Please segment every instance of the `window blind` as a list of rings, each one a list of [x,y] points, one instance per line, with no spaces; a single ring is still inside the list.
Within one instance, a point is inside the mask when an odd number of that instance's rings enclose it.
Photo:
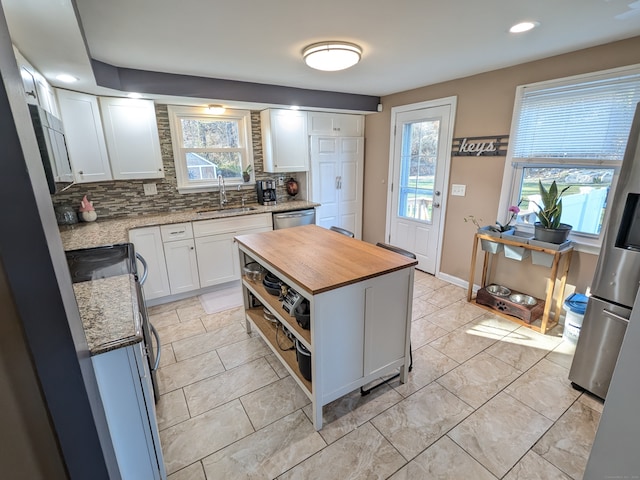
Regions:
[[[595,160],[617,162],[622,160],[635,110],[640,100],[640,73],[614,78],[608,78],[551,87],[524,87],[513,152],[513,159],[534,159],[538,158]]]

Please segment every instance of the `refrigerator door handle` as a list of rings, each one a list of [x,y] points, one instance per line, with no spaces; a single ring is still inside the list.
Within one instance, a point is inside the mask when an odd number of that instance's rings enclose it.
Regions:
[[[629,321],[629,319],[624,317],[609,310],[605,308],[604,310],[603,308],[603,313],[611,317],[625,322],[626,323],[630,322]]]

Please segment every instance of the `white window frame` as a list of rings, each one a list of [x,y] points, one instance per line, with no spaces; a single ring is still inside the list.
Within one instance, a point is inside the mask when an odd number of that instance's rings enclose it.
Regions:
[[[253,167],[254,160],[253,156],[251,122],[251,111],[245,110],[227,109],[223,114],[216,114],[208,113],[206,107],[181,106],[168,105],[168,111],[178,192],[184,194],[198,192],[218,191],[218,179],[204,180],[196,182],[189,181],[187,165],[185,159],[185,150],[193,150],[183,148],[182,129],[180,120],[184,118],[206,118],[238,121],[239,140],[240,148],[232,150],[240,152],[242,172],[250,165]],[[241,175],[236,178],[225,178],[226,187],[236,186],[244,183]],[[206,148],[199,151],[207,152]]]
[[[523,168],[541,166],[562,166],[571,167],[572,165],[589,166],[615,169],[608,198],[609,204],[615,193],[618,180],[621,161],[594,161],[566,160],[550,158],[526,165],[522,162],[516,163],[513,159],[513,152],[523,97],[525,88],[548,88],[594,81],[599,79],[640,73],[640,64],[633,65],[557,79],[517,86],[510,133],[510,139],[507,153],[497,217],[501,223],[507,221],[508,210],[509,206],[518,204],[523,176]],[[575,249],[586,253],[599,254],[605,228],[603,227],[599,235],[592,235],[575,232],[571,233],[570,238],[575,244]],[[533,226],[519,223],[517,229],[533,234]],[[607,225],[609,216],[609,208],[607,207],[603,221],[603,226]]]

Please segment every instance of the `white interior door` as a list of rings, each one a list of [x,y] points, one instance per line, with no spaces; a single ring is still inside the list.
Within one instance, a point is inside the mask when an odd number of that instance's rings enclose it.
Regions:
[[[419,262],[418,268],[429,273],[435,274],[439,265],[439,255],[441,240],[441,224],[444,217],[444,206],[451,149],[455,98],[435,102],[428,102],[418,105],[397,107],[392,110],[392,160],[390,164],[390,173],[392,189],[388,204],[387,240],[392,244],[415,253]]]
[[[363,177],[364,157],[364,142],[362,137],[335,137],[311,136],[311,166],[312,200],[322,204],[316,210],[316,223],[326,228],[336,226],[352,231],[357,238],[361,238],[362,220]]]

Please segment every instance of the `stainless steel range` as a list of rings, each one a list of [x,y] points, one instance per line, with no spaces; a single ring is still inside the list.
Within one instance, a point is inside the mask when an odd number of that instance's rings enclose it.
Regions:
[[[156,375],[160,359],[160,353],[161,345],[159,336],[156,330],[149,320],[146,308],[142,286],[147,276],[147,267],[143,257],[135,252],[133,244],[127,243],[83,249],[71,250],[65,252],[73,284],[77,283],[121,275],[133,274],[136,279],[136,292],[141,310],[144,347],[148,359],[155,399],[156,403],[159,398],[159,394]],[[136,258],[140,261],[145,269],[140,276],[137,270]]]

